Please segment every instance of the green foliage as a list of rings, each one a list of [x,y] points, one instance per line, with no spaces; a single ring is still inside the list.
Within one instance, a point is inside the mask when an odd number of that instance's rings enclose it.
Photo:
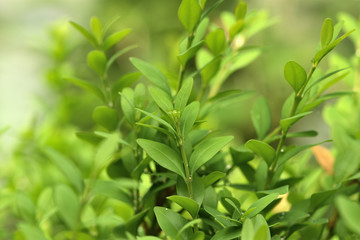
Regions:
[[[72,105],[85,104],[72,111],[68,104],[64,107],[70,116],[78,116],[89,121],[82,124],[72,124],[57,119],[58,115],[37,133],[29,130],[14,156],[14,162],[4,188],[0,193],[0,209],[11,219],[14,239],[131,239],[137,240],[166,239],[213,240],[240,239],[244,240],[271,239],[331,239],[354,239],[360,236],[358,226],[360,211],[359,204],[353,200],[359,197],[360,136],[359,75],[353,82],[353,91],[327,92],[331,86],[349,74],[349,66],[354,63],[359,70],[359,56],[344,66],[331,67],[327,73],[318,68],[319,64],[337,45],[351,34],[356,23],[345,24],[347,32],[338,38],[342,26],[328,18],[324,21],[320,36],[320,50],[316,52],[308,71],[295,61],[286,62],[283,76],[293,89],[282,107],[282,115],[277,117],[272,114],[272,102],[263,97],[257,98],[250,112],[245,109],[236,110],[253,122],[255,139],[239,139],[235,131],[229,137],[227,128],[222,124],[219,109],[228,110],[227,105],[236,106],[250,91],[231,89],[226,83],[232,74],[253,62],[264,49],[247,43],[249,38],[273,22],[258,11],[249,11],[246,2],[239,1],[232,12],[222,12],[219,20],[214,20],[210,14],[224,1],[182,0],[178,9],[178,18],[184,29],[184,37],[172,56],[177,69],[165,61],[162,66],[130,56],[130,65],[139,72],[125,73],[117,64],[118,58],[133,49],[135,45],[124,47],[119,44],[132,30],[128,28],[108,33],[114,21],[104,25],[97,16],[90,19],[90,31],[75,22],[70,23],[93,47],[84,56],[89,67],[85,78],[70,76],[81,72],[61,74],[58,98],[65,102],[68,92],[77,90]],[[325,108],[325,119],[331,127],[334,152],[318,146],[328,141],[298,145],[288,139],[317,136],[314,130],[293,131],[295,124],[312,113],[318,105],[332,98],[341,98],[336,104]],[[318,163],[311,162],[311,148]],[[77,65],[67,58],[68,65]],[[83,92],[67,84],[82,88]],[[352,19],[343,13],[342,18]]]

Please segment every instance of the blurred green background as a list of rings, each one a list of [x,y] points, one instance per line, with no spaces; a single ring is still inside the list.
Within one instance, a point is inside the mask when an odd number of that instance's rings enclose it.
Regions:
[[[138,44],[139,48],[117,62],[121,72],[135,71],[128,61],[128,56],[135,56],[146,60],[167,71],[177,73],[176,56],[177,45],[183,36],[182,28],[177,18],[177,10],[180,0],[79,0],[75,1],[65,0],[0,0],[0,128],[10,127],[0,140],[0,158],[5,159],[11,148],[18,140],[19,133],[35,118],[41,117],[46,119],[50,114],[44,110],[44,104],[50,106],[56,97],[51,93],[62,93],[63,89],[54,87],[47,81],[49,72],[54,63],[49,57],[54,50],[51,30],[54,25],[65,24],[64,31],[63,45],[68,46],[68,57],[77,66],[64,71],[78,75],[88,71],[85,60],[85,52],[91,47],[83,44],[83,38],[73,29],[65,23],[71,20],[87,27],[90,16],[98,16],[104,23],[120,15],[119,21],[115,24],[114,29],[132,28],[133,32],[124,44]],[[241,89],[255,90],[269,99],[275,122],[278,118],[282,102],[291,91],[283,79],[283,65],[290,60],[298,61],[307,69],[310,65],[310,61],[319,43],[319,34],[323,20],[327,17],[335,19],[339,12],[345,12],[357,17],[360,9],[360,0],[345,0],[341,1],[331,0],[272,0],[255,0],[247,2],[249,10],[264,10],[276,23],[251,39],[250,44],[265,46],[265,52],[247,68],[233,75],[228,82],[229,86]],[[252,127],[243,127],[250,124],[249,109],[250,104],[242,103],[224,111],[223,118],[218,121],[235,130],[234,134],[240,141],[253,135],[254,131]],[[310,124],[327,135],[327,130],[321,119],[320,109],[317,114],[302,123],[305,127]],[[87,127],[86,118],[85,114],[63,118],[64,122],[69,121],[83,129]],[[238,1],[232,0],[225,0],[219,9],[210,15],[216,22],[219,11],[231,11]],[[349,41],[345,40],[336,51],[349,57],[355,51]],[[87,103],[76,103],[72,102],[72,106],[80,111]],[[326,61],[320,66],[326,69]],[[324,140],[324,135],[318,137]],[[232,112],[231,118],[227,113]]]

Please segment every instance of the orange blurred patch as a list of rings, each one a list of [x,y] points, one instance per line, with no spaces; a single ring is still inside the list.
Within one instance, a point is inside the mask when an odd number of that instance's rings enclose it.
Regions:
[[[332,154],[329,149],[326,148],[321,146],[315,146],[311,148],[311,149],[318,163],[328,174],[333,175],[334,158]]]

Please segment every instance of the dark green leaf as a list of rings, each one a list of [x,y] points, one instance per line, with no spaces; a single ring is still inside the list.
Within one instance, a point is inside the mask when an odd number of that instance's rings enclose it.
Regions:
[[[311,195],[310,202],[309,211],[314,211],[330,203],[333,199],[336,193],[336,190],[328,190],[326,191],[318,192]]]
[[[206,140],[199,144],[192,154],[189,161],[190,171],[192,175],[199,167],[200,167],[208,161],[226,145],[234,138],[231,136],[227,136],[225,137],[221,137],[211,138]]]
[[[82,193],[84,186],[83,178],[81,173],[78,167],[70,160],[65,156],[59,152],[51,148],[47,148],[46,150],[45,148],[45,153],[50,160],[58,167],[67,178],[71,184],[76,190],[79,194]]]
[[[105,102],[105,98],[103,92],[95,85],[89,82],[79,79],[71,77],[66,77],[65,79],[78,86],[90,92],[96,96],[101,100],[104,102]]]
[[[105,40],[103,46],[104,51],[106,51],[116,44],[120,41],[131,32],[131,29],[127,28],[120,31],[116,32],[112,34],[108,37]]]
[[[212,172],[204,177],[203,178],[202,180],[204,184],[205,189],[206,188],[210,186],[214,183],[222,178],[224,178],[226,175],[226,173],[218,171],[213,171],[215,172]]]
[[[98,136],[95,134],[91,132],[77,132],[75,133],[77,137],[85,141],[94,145],[97,145],[103,138]]]
[[[190,213],[194,220],[196,218],[199,210],[199,206],[195,201],[190,198],[182,196],[174,195],[167,197],[167,198],[176,203],[182,207]]]
[[[163,167],[167,169],[176,173],[185,179],[184,169],[183,167],[181,158],[177,152],[176,152],[168,146],[164,144],[149,140],[145,139],[138,139],[137,142],[153,160]]]
[[[189,133],[195,122],[197,118],[199,111],[200,107],[200,103],[196,101],[193,102],[187,106],[185,108],[180,118],[180,129],[183,137],[184,136],[185,137]]]
[[[123,202],[129,204],[127,205],[132,206],[133,202],[129,194],[125,191],[123,189],[116,181],[100,180],[96,180],[95,182],[91,184],[91,190],[92,194],[96,195],[98,194],[106,196]]]
[[[106,106],[99,106],[95,108],[92,115],[93,120],[99,125],[105,128],[110,131],[112,131],[116,129],[119,119],[118,114],[119,113],[115,110]]]
[[[178,233],[185,224],[187,224],[187,220],[183,217],[177,213],[169,209],[161,207],[155,207],[154,210],[157,220],[158,224],[168,237],[175,239]],[[188,229],[181,233],[180,239],[188,239],[190,240],[189,236],[191,235],[191,229]]]
[[[291,61],[287,62],[284,68],[284,75],[286,80],[291,86],[294,89],[295,93],[298,93],[300,89],[304,86],[307,80],[307,76],[305,71],[302,66],[301,66],[297,63],[294,61]]]
[[[164,74],[161,71],[154,67],[150,64],[142,60],[135,58],[130,58],[131,63],[147,78],[154,84],[166,92],[171,96],[171,92],[168,81]]]
[[[359,221],[360,223],[360,207],[358,203],[350,200],[344,196],[338,196],[335,200],[336,205],[341,217],[344,221],[347,228],[348,228],[352,231],[357,234],[360,234]]]
[[[268,166],[270,166],[275,157],[275,151],[271,146],[264,142],[258,140],[250,139],[245,145],[245,146],[259,156],[263,158],[266,162]]]
[[[207,46],[210,50],[214,56],[218,56],[220,54],[225,50],[226,46],[226,40],[224,31],[222,28],[218,28],[207,35],[205,41]]]
[[[150,94],[155,102],[159,108],[163,110],[164,112],[169,113],[173,111],[173,108],[172,99],[170,95],[162,90],[156,87],[150,87],[149,90]]]
[[[101,78],[105,74],[107,62],[107,58],[104,52],[98,50],[94,50],[90,52],[87,57],[87,62],[91,69],[93,69]]]
[[[141,74],[142,73],[136,72],[132,73],[129,73],[123,76],[115,82],[111,90],[112,95],[116,98],[117,95],[118,97],[118,93],[124,89],[124,88],[129,87],[140,78]]]
[[[251,116],[252,122],[255,128],[258,137],[261,141],[264,138],[269,131],[271,127],[271,114],[269,105],[265,97],[261,97],[259,98],[258,98],[253,107],[251,112]]]
[[[321,31],[321,44],[322,48],[326,47],[331,41],[333,37],[333,34],[334,28],[332,19],[328,18],[326,18],[323,23]]]
[[[194,79],[190,78],[186,80],[185,80],[179,91],[176,96],[174,103],[175,107],[176,110],[182,112],[186,106],[192,91],[193,85],[193,80]]]
[[[75,229],[78,227],[80,219],[80,202],[78,197],[73,191],[71,188],[65,185],[60,185],[55,188],[55,194],[54,196],[55,202],[57,206],[59,214],[64,221],[68,226],[71,229]]]
[[[188,33],[188,34],[192,34],[201,17],[202,10],[198,2],[198,0],[182,0],[178,12],[178,17],[180,21]]]
[[[126,225],[126,229],[131,233],[135,235],[137,234],[138,230],[138,229],[140,225],[144,220],[144,219],[147,214],[149,210],[150,209],[146,209],[142,211],[133,216],[127,221]]]

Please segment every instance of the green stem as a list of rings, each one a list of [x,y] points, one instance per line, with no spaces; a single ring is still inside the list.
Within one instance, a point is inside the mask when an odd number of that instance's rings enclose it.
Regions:
[[[192,179],[189,168],[189,166],[186,154],[185,149],[182,143],[180,146],[181,155],[183,160],[185,170],[185,174],[186,180],[185,180],[187,187],[189,195],[190,198],[193,199]]]

